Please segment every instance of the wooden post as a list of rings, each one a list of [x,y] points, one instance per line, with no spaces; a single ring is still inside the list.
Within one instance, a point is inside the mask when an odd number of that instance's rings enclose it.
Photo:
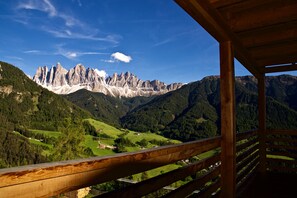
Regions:
[[[265,142],[266,130],[266,105],[265,86],[265,74],[263,74],[258,77],[258,104],[259,120],[258,118],[259,124],[259,151],[260,159],[259,168],[259,172],[262,173],[266,172],[266,146]]]
[[[220,86],[221,108],[221,133],[222,137],[221,146],[222,150],[221,157],[221,163],[222,193],[222,198],[235,198],[236,182],[236,143],[236,135],[235,102],[235,87],[234,64],[234,54],[233,47],[231,41],[226,41],[221,43],[220,44]]]

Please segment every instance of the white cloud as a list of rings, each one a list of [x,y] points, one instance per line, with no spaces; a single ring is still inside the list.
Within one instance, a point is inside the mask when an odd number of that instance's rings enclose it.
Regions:
[[[126,62],[124,63],[129,63],[132,59],[132,57],[130,56],[128,56],[120,52],[116,52],[112,54],[111,57],[113,60],[117,61]]]
[[[78,55],[76,52],[67,52],[65,55],[67,58],[72,59],[76,58]]]
[[[105,72],[107,71],[95,69],[95,72],[101,77],[105,78],[109,75]]]
[[[88,55],[99,55],[108,54],[106,53],[98,52],[94,52],[90,51],[84,52],[72,50],[66,49],[63,48],[63,45],[58,45],[57,48],[57,52],[53,54],[60,55],[61,55],[67,58],[72,60],[75,59],[76,59],[81,56]]]
[[[53,35],[55,37],[59,38],[76,39],[90,40],[97,41],[103,41],[112,43],[117,44],[118,42],[118,38],[120,38],[119,36],[113,35],[109,35],[105,37],[99,37],[93,34],[89,34],[85,33],[84,34],[78,33],[74,33],[69,30],[58,30],[50,29],[46,27],[42,27],[42,30]]]
[[[96,28],[90,26],[77,18],[73,15],[57,9],[52,1],[48,0],[22,0],[16,7],[15,16],[11,17],[14,21],[23,24],[27,26],[32,26],[32,27],[48,33],[57,38],[76,39],[89,40],[107,42],[112,44],[111,48],[115,46],[120,42],[121,37],[120,35],[112,34],[107,34],[100,31]],[[31,13],[25,12],[20,12],[23,10],[36,10],[48,14],[48,20],[41,20],[42,18],[36,20]],[[53,26],[52,23],[56,24],[60,22],[61,20],[64,25]],[[81,7],[81,1],[77,0],[77,2]],[[31,22],[34,18],[34,23]]]
[[[14,56],[6,56],[6,58],[10,59],[19,60],[19,61],[23,60],[23,58]]]
[[[24,51],[23,53],[32,54],[37,54],[41,52],[38,50],[26,50],[28,51]]]
[[[17,7],[19,9],[35,10],[39,10],[40,11],[45,12],[50,16],[52,17],[57,15],[57,12],[55,8],[50,2],[49,0],[28,0],[30,1],[20,3]]]

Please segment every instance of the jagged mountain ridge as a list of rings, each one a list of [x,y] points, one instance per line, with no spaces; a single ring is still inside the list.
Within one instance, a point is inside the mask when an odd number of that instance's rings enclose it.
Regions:
[[[33,78],[36,83],[53,92],[59,94],[69,94],[77,91],[81,89],[85,89],[94,92],[98,92],[107,95],[115,97],[126,97],[145,96],[160,95],[178,89],[182,86],[182,83],[174,83],[167,85],[165,83],[158,80],[148,81],[150,80],[143,81],[133,74],[129,72],[119,74],[115,73],[113,75],[106,78],[96,69],[86,68],[81,64],[77,64],[75,67],[70,69],[69,71],[62,67],[60,63],[56,63],[58,64],[50,69],[46,66],[42,67],[38,67],[37,71]]]

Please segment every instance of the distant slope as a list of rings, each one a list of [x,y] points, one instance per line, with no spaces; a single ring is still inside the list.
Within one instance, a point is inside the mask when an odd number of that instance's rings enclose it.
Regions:
[[[162,131],[165,136],[186,141],[208,137],[219,133],[220,119],[219,77],[207,77],[202,80],[184,86],[180,89],[155,98],[150,102],[138,108],[136,108],[121,119],[123,126],[138,131]],[[268,95],[267,100],[267,127],[276,129],[297,128],[297,112],[294,108],[295,103],[293,98],[296,93],[292,91],[295,87],[297,81],[295,77],[287,76],[280,76],[278,77],[268,77],[267,84],[267,91]],[[258,115],[257,108],[257,91],[256,80],[251,77],[240,77],[236,79],[236,95],[237,131],[244,131],[257,128],[257,119]],[[280,86],[274,82],[282,83]]]
[[[63,96],[68,100],[82,108],[88,111],[96,118],[107,123],[111,124],[115,126],[120,126],[120,117],[124,116],[128,112],[138,106],[145,103],[154,97],[140,97],[142,96],[131,98],[117,98],[100,93],[96,93],[83,89],[73,93]]]

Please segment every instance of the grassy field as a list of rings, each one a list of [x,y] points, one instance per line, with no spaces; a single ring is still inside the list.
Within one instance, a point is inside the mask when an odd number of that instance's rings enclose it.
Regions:
[[[39,130],[31,129],[30,131],[37,134],[42,134],[48,136],[46,137],[50,137],[59,138],[59,137],[61,134],[61,132],[55,131],[51,131]]]
[[[99,121],[92,119],[85,119],[90,122],[89,123],[95,127],[100,133],[104,133],[113,138],[117,138],[120,135],[124,133],[124,131],[122,131],[114,127]]]

